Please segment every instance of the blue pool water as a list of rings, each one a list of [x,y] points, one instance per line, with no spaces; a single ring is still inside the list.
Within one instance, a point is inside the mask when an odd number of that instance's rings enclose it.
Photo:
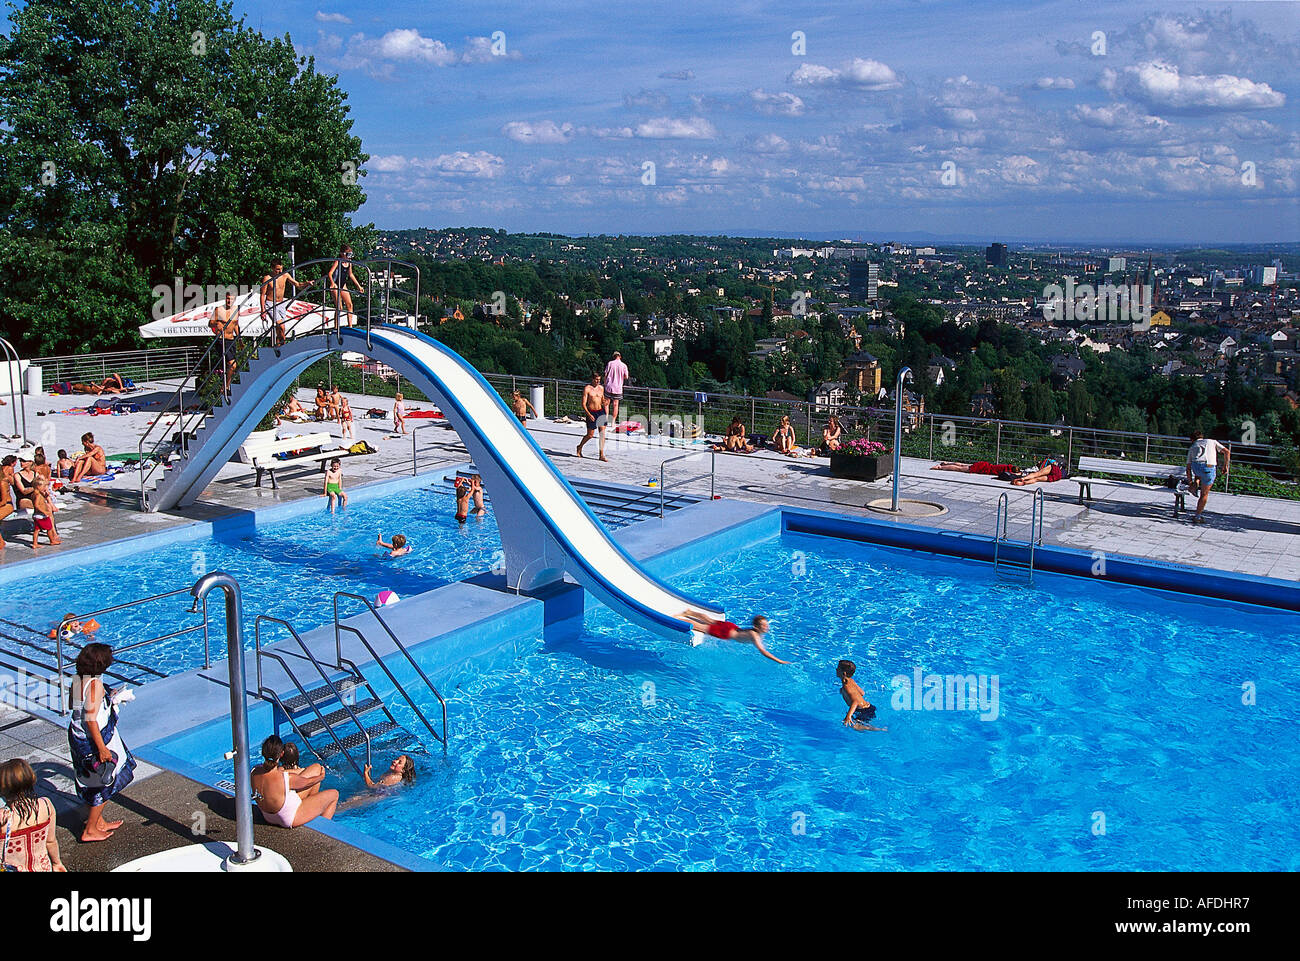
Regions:
[[[469,675],[449,692],[452,757],[422,756],[419,783],[375,803],[341,812],[337,820],[443,865],[464,869],[828,870],[833,869],[1254,870],[1300,868],[1300,758],[1297,749],[1300,615],[1040,574],[1032,588],[999,580],[985,565],[822,538],[786,534],[672,579],[680,588],[722,601],[735,621],[762,610],[775,624],[769,647],[793,665],[768,663],[747,647],[715,641],[695,650],[643,633],[602,608],[589,612],[581,637],[532,646],[500,668]],[[997,676],[997,719],[970,711],[900,710],[891,705],[891,678],[921,673]],[[857,677],[889,733],[858,733],[845,728],[834,664],[844,656],[858,663]],[[1243,705],[1243,684],[1255,685],[1257,704]]]
[[[492,568],[501,543],[493,516],[471,517],[464,526],[455,523],[453,497],[441,490],[424,487],[358,501],[333,515],[324,508],[292,519],[259,525],[253,534],[216,536],[125,554],[115,560],[28,577],[5,585],[0,600],[0,633],[53,647],[16,624],[46,630],[69,612],[85,613],[192,585],[203,572],[222,569],[237,578],[242,588],[246,647],[253,646],[253,619],[263,612],[289,621],[301,632],[332,622],[333,592],[348,590],[373,599],[383,589],[404,596],[423,592]],[[193,599],[184,595],[101,617],[103,628],[96,639],[116,646],[167,634],[201,622],[201,617],[187,613]],[[126,653],[123,658],[172,674],[202,665],[202,634],[198,632]],[[209,601],[213,657],[224,658],[224,613],[219,596]],[[374,545],[380,531],[388,541],[394,533],[405,533],[414,549],[410,555],[391,560]],[[360,612],[359,602],[350,601],[345,613]],[[123,665],[121,672],[131,677],[133,670]],[[15,643],[0,637],[0,646]]]

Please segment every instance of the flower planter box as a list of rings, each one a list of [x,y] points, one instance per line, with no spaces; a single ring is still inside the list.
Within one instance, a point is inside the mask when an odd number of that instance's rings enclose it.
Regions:
[[[832,453],[830,457],[830,475],[835,478],[873,481],[892,475],[892,453],[869,456],[855,456]]]

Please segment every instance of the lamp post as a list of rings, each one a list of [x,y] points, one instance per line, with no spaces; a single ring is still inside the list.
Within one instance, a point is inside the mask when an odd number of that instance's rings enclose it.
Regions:
[[[901,457],[901,438],[902,430],[901,425],[903,390],[904,380],[911,380],[911,368],[905,366],[899,370],[896,383],[896,413],[894,431],[893,482],[892,489],[891,511],[897,514],[899,498],[899,476]]]
[[[290,272],[292,274],[295,264],[295,251],[293,241],[300,236],[299,225],[296,223],[283,223],[282,230],[284,239],[289,240]]]

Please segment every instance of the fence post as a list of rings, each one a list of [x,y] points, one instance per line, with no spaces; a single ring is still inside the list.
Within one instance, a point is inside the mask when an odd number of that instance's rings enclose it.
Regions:
[[[1144,451],[1144,455],[1143,460],[1147,462],[1150,460],[1149,454],[1150,434],[1145,434]]]
[[[934,415],[930,413],[929,418],[930,422],[929,443],[929,459],[933,460],[934,430]]]
[[[757,426],[755,422],[755,401],[751,396],[751,414],[749,420],[749,427],[751,432],[757,432]]]
[[[1073,432],[1073,428],[1069,427],[1067,433],[1067,470],[1072,462],[1072,452]]]
[[[144,353],[145,374],[144,381],[150,381],[149,358],[149,353],[146,349]]]
[[[1001,463],[1000,451],[1001,433],[1001,421],[997,421],[996,424],[995,459],[995,463]]]
[[[812,406],[811,402],[806,404],[806,417],[807,423],[806,442],[810,447],[812,443],[812,414],[811,412]]]

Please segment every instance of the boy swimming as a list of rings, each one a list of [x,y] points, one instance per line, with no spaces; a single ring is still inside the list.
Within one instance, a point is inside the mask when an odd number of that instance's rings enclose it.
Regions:
[[[410,553],[412,549],[407,543],[405,536],[401,534],[393,535],[391,544],[384,542],[381,534],[377,540],[377,546],[388,551],[389,558],[396,558]]]
[[[856,664],[850,660],[839,660],[836,672],[841,681],[840,693],[849,709],[842,723],[859,731],[874,731],[885,732],[887,728],[873,726],[869,723],[876,716],[876,708],[867,700],[861,688],[852,678],[856,670]]]

